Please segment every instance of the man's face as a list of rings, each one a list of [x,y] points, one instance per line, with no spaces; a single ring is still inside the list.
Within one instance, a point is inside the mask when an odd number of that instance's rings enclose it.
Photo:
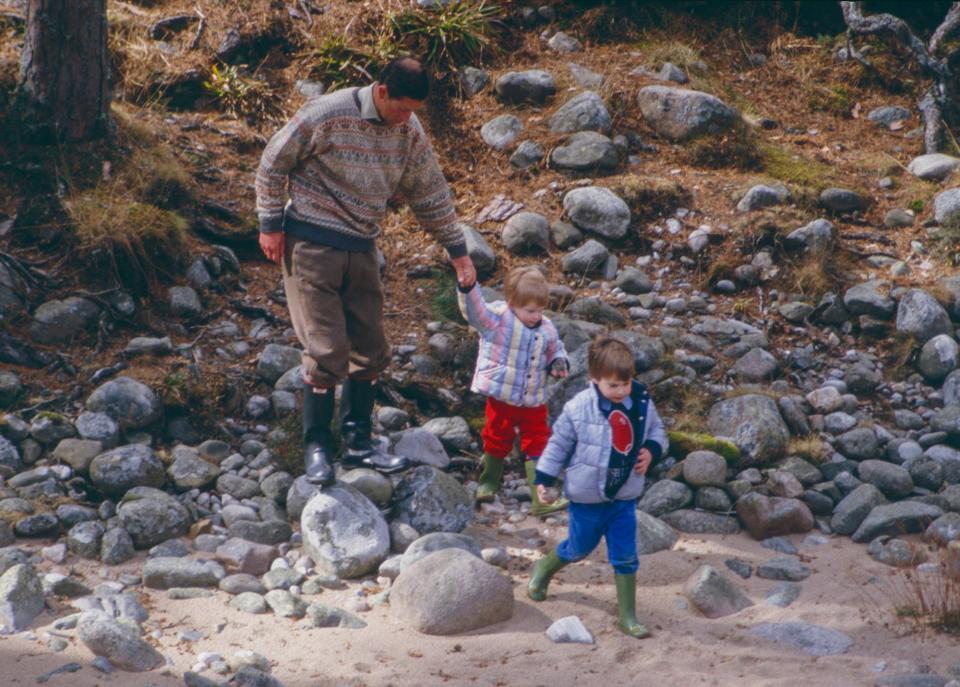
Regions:
[[[381,117],[387,124],[397,125],[405,123],[413,112],[419,111],[424,105],[424,101],[417,100],[412,98],[391,98],[385,84],[377,83],[374,87],[375,105]]]

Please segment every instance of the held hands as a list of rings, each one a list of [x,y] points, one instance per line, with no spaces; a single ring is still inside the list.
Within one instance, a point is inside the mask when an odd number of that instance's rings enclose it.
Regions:
[[[284,232],[266,233],[259,233],[259,244],[267,259],[277,264],[280,264],[284,250]]]
[[[455,270],[458,284],[465,289],[468,289],[476,283],[477,272],[469,255],[451,259],[450,261]]]
[[[652,454],[648,449],[642,448],[639,451],[637,462],[634,469],[635,473],[639,475],[645,475],[652,462]]]

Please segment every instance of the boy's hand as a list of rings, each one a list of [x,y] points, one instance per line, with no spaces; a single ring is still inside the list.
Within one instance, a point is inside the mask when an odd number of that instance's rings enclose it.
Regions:
[[[539,501],[545,504],[551,504],[557,499],[555,490],[551,490],[543,484],[539,484],[535,486]]]
[[[639,451],[637,462],[634,469],[636,474],[641,475],[645,475],[652,462],[652,454],[648,449],[642,448]]]
[[[566,360],[562,358],[557,358],[551,363],[549,373],[552,376],[558,378],[564,378],[568,376],[568,364]]]

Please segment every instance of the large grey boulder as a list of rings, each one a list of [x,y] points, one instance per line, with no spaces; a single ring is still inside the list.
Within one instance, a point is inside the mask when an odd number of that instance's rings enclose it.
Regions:
[[[259,357],[256,370],[257,377],[270,384],[274,384],[283,374],[296,367],[301,363],[302,354],[299,349],[289,346],[271,343],[266,345]]]
[[[932,181],[940,181],[952,175],[960,165],[960,158],[940,153],[920,155],[911,160],[907,167],[908,172],[922,179]]]
[[[867,206],[867,202],[865,198],[858,193],[849,189],[837,188],[827,188],[822,191],[819,199],[822,206],[835,213],[843,213],[861,211],[865,210]]]
[[[104,448],[100,441],[72,438],[65,438],[59,442],[52,453],[52,457],[61,463],[68,465],[80,474],[87,474],[90,464],[95,457],[103,452]]]
[[[434,552],[402,571],[391,589],[390,604],[392,610],[404,624],[422,633],[434,635],[449,635],[458,634],[508,620],[512,617],[514,601],[512,583],[492,566],[466,551],[449,548]]]
[[[638,509],[636,514],[637,524],[637,547],[638,555],[647,555],[663,550],[668,550],[672,548],[678,539],[678,534],[668,525],[658,518]]]
[[[99,306],[87,299],[76,297],[71,297],[63,300],[51,300],[40,305],[35,311],[29,331],[31,339],[42,344],[51,344],[68,342],[84,330],[92,326],[99,315]]]
[[[710,565],[702,565],[685,582],[683,591],[690,604],[708,618],[716,618],[728,616],[753,605],[752,601],[729,580]]]
[[[588,296],[588,297],[576,299],[566,308],[565,313],[579,320],[605,325],[621,326],[625,324],[625,319],[618,309],[602,300],[597,296]]]
[[[28,628],[36,616],[42,612],[44,607],[44,593],[42,584],[31,566],[23,564],[17,564],[6,570],[0,577],[0,627],[6,627],[9,632],[19,632]]]
[[[913,491],[914,485],[909,472],[903,467],[881,460],[869,459],[861,462],[858,467],[858,476],[863,482],[874,485],[889,498],[895,499],[907,496]]]
[[[852,536],[853,541],[859,543],[866,543],[881,535],[895,535],[916,532],[922,532],[932,522],[944,514],[942,509],[933,505],[915,501],[905,501],[874,507]]]
[[[561,268],[564,273],[571,273],[581,275],[590,275],[602,270],[606,263],[610,254],[607,248],[596,239],[590,239],[565,255],[561,261]]]
[[[446,532],[433,532],[418,538],[405,551],[400,562],[400,568],[401,572],[432,553],[443,549],[454,548],[462,550],[482,559],[481,548],[473,538],[463,534]]]
[[[182,491],[188,491],[195,488],[202,489],[213,483],[221,473],[220,467],[200,458],[194,449],[176,451],[175,448],[175,458],[167,470],[167,474],[176,487]]]
[[[595,131],[609,136],[612,124],[612,120],[603,100],[598,94],[592,91],[585,91],[576,95],[561,106],[550,119],[549,126],[551,131],[557,133],[567,133],[583,131]]]
[[[395,518],[410,525],[422,534],[439,531],[460,532],[473,521],[473,504],[469,494],[463,485],[452,477],[430,466],[419,466],[407,472],[395,490],[393,514]]]
[[[163,656],[151,645],[139,635],[138,631],[132,626],[109,617],[101,612],[90,611],[83,614],[77,628],[78,636],[85,646],[95,655],[107,658],[113,666],[128,672],[145,672],[159,667],[165,663]]]
[[[173,538],[185,535],[189,530],[192,520],[191,512],[186,506],[175,498],[159,490],[142,487],[137,487],[128,492],[117,508],[117,514],[121,526],[130,536],[136,549],[146,549]]]
[[[940,334],[952,335],[953,327],[949,316],[941,304],[931,295],[925,291],[918,289],[909,289],[900,299],[897,307],[896,328],[898,332],[912,337],[922,342]]]
[[[790,196],[790,192],[784,185],[780,184],[765,185],[759,184],[750,188],[745,195],[741,198],[736,207],[737,211],[742,213],[782,204],[788,200]]]
[[[808,250],[815,253],[821,253],[830,249],[835,244],[835,230],[833,224],[827,220],[820,218],[812,221],[788,234],[784,240],[784,246],[789,249],[796,250]]]
[[[530,212],[520,212],[509,218],[504,227],[501,236],[504,245],[510,253],[518,254],[533,250],[547,252],[550,247],[550,224],[546,217],[538,213]]]
[[[514,115],[504,114],[495,117],[483,124],[480,131],[481,137],[487,145],[498,151],[503,151],[509,148],[518,138],[523,128],[521,120]]]
[[[98,491],[108,496],[115,497],[123,496],[129,489],[139,486],[158,487],[162,486],[166,476],[164,466],[151,447],[140,444],[128,444],[97,455],[90,464],[89,470],[91,480]]]
[[[459,80],[462,92],[465,98],[471,98],[488,86],[491,80],[489,73],[485,70],[470,66],[466,66],[461,71]]]
[[[843,300],[844,307],[852,315],[867,315],[881,319],[891,319],[896,309],[896,303],[889,295],[891,284],[884,280],[871,280],[854,285],[844,293]]]
[[[673,141],[682,141],[708,134],[718,134],[730,130],[740,118],[737,111],[715,96],[702,92],[662,86],[648,86],[640,89],[637,97],[642,116],[660,136]]]
[[[881,447],[875,430],[870,427],[858,427],[837,436],[835,446],[838,452],[847,458],[857,461],[867,460],[880,457]]]
[[[750,534],[756,539],[761,540],[772,537],[809,532],[815,524],[813,515],[806,503],[798,499],[778,497],[768,497],[757,492],[750,492],[737,500],[736,507],[737,514]]]
[[[861,484],[848,494],[836,505],[830,523],[831,529],[838,534],[849,535],[856,531],[874,507],[887,503],[886,499],[878,488],[871,484]]]
[[[450,458],[441,440],[436,433],[429,430],[424,427],[414,427],[401,432],[392,450],[394,454],[408,458],[414,465],[424,465],[444,469],[450,465]]]
[[[495,83],[495,92],[501,100],[508,103],[519,104],[525,103],[542,104],[557,92],[556,83],[550,74],[541,70],[530,70],[521,72],[509,72],[501,76]]]
[[[688,509],[678,509],[662,515],[662,520],[668,525],[678,531],[690,534],[736,534],[741,530],[738,518],[719,513]]]
[[[713,486],[721,487],[725,484],[726,472],[726,462],[723,457],[714,452],[706,450],[698,450],[688,454],[682,463],[683,478],[686,483],[694,487]]]
[[[936,195],[934,199],[934,218],[938,223],[943,224],[949,221],[960,213],[960,188],[951,188]]]
[[[927,340],[922,347],[917,363],[919,371],[928,382],[935,385],[940,383],[960,366],[960,347],[955,339],[948,334],[939,334]]]
[[[343,484],[339,484],[327,488],[311,498],[301,514],[301,532],[304,550],[312,558],[319,568],[340,578],[356,578],[374,571],[390,553],[390,541],[387,523],[375,505],[355,488]]]
[[[148,588],[161,589],[168,589],[176,587],[218,587],[219,583],[226,575],[224,568],[217,561],[175,557],[158,557],[150,558],[145,562],[142,572],[143,585]]]
[[[23,470],[25,466],[22,461],[19,450],[15,444],[4,436],[0,434],[0,475],[7,477],[11,477]]]
[[[910,118],[910,110],[901,106],[881,106],[870,111],[867,116],[868,120],[878,125],[888,127],[895,122],[904,121]]]
[[[550,155],[550,163],[555,169],[581,172],[605,172],[614,170],[620,164],[620,152],[611,139],[604,135],[593,131],[582,131],[572,135],[561,145],[554,148]]]
[[[592,186],[570,190],[563,198],[563,207],[565,212],[575,226],[582,230],[591,232],[612,239],[618,239],[625,236],[630,223],[630,211],[625,201],[605,187]]]
[[[930,419],[930,427],[933,432],[946,432],[949,438],[954,439],[960,439],[960,404],[954,403],[937,410]]]
[[[423,429],[436,435],[445,446],[457,451],[468,449],[473,441],[473,437],[468,423],[462,416],[454,416],[450,417],[434,417],[422,425]]]
[[[741,467],[762,465],[773,460],[784,457],[789,440],[789,431],[779,412],[776,402],[768,396],[756,394],[747,394],[718,402],[711,409],[708,416],[708,426],[712,435],[730,437],[741,451]]]
[[[686,484],[672,480],[661,480],[654,483],[647,489],[638,503],[638,509],[654,517],[659,517],[672,511],[687,507],[693,502],[693,492]]]
[[[203,307],[198,294],[191,286],[173,286],[168,289],[168,307],[171,313],[175,316],[187,319],[198,317],[203,312]]]
[[[100,412],[84,411],[77,419],[74,424],[80,437],[84,440],[98,442],[102,445],[102,449],[109,449],[114,447],[119,443],[120,435],[120,426],[110,415]]]
[[[482,234],[473,227],[469,225],[461,223],[461,228],[466,241],[467,251],[478,273],[482,275],[488,274],[494,270],[496,266],[496,254],[484,238]]]
[[[86,408],[91,411],[105,413],[117,421],[124,429],[140,429],[152,424],[161,417],[163,410],[162,404],[150,387],[128,377],[119,377],[101,385],[87,398]]]

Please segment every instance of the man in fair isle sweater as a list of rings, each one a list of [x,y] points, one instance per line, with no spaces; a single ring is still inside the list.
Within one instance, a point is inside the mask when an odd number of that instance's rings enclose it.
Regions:
[[[309,101],[274,135],[263,152],[256,178],[257,211],[260,224],[260,245],[268,259],[281,265],[290,317],[303,350],[305,385],[303,416],[306,478],[313,483],[327,486],[334,482],[332,430],[335,385],[342,382],[341,421],[344,449],[341,461],[345,467],[369,466],[387,473],[405,469],[407,460],[382,452],[371,439],[375,378],[389,364],[390,350],[383,328],[383,291],[374,249],[389,198],[399,194],[406,200],[423,228],[445,247],[461,286],[474,284],[476,273],[457,222],[452,195],[415,112],[422,108],[429,93],[429,79],[422,65],[411,57],[390,61],[372,86],[344,89]]]

